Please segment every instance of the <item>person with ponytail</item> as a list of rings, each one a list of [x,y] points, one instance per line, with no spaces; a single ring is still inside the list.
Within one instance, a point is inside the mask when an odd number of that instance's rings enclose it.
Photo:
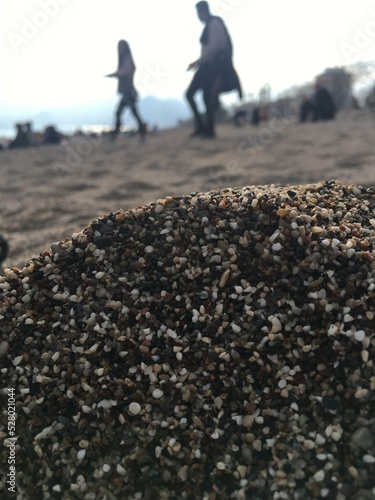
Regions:
[[[140,133],[142,138],[146,135],[146,125],[141,118],[136,104],[137,102],[137,93],[133,81],[136,68],[128,42],[124,40],[120,40],[118,43],[118,67],[116,72],[106,75],[109,77],[114,77],[118,79],[118,92],[121,96],[121,98],[116,111],[115,127],[112,133],[115,138],[118,134],[121,127],[121,116],[126,107],[130,108],[134,117],[138,124]]]

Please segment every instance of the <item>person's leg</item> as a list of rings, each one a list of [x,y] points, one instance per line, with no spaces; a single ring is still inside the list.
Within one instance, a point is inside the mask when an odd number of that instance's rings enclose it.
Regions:
[[[218,106],[219,98],[220,82],[220,78],[216,77],[212,81],[204,90],[204,95],[203,95],[206,108],[207,124],[205,137],[209,138],[215,137],[215,116]]]
[[[127,99],[123,96],[120,101],[116,111],[116,119],[115,128],[113,132],[113,135],[117,135],[119,133],[121,126],[121,116],[124,109],[126,108],[127,104]]]
[[[195,122],[195,130],[192,135],[194,136],[202,133],[205,129],[201,114],[199,112],[195,101],[194,96],[198,90],[202,89],[202,84],[201,80],[202,72],[200,67],[195,74],[188,89],[187,88],[186,97],[188,102],[192,110],[194,116]]]
[[[137,109],[135,101],[134,101],[130,103],[130,108],[138,124],[139,128],[139,132],[142,138],[144,138],[146,134],[146,125],[142,120]]]

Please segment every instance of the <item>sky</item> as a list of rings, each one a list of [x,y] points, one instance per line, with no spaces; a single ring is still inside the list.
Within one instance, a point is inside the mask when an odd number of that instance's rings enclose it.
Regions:
[[[193,73],[186,71],[188,64],[198,58],[200,53],[199,38],[203,27],[196,15],[195,0],[0,0],[0,105],[31,106],[44,110],[50,106],[68,106],[109,98],[116,95],[116,81],[103,76],[117,69],[117,41],[124,38],[130,43],[137,68],[135,83],[141,96],[154,95],[159,97],[183,99]],[[271,86],[273,96],[294,85],[310,81],[327,67],[344,66],[359,60],[366,61],[375,59],[375,0],[210,0],[212,13],[223,17],[231,35],[234,47],[234,63],[240,77],[245,95],[258,95],[259,89],[266,83]],[[235,97],[227,96],[234,101]]]

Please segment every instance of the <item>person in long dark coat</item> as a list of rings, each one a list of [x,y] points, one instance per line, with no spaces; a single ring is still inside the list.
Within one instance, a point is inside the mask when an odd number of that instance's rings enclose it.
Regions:
[[[220,93],[228,92],[236,89],[241,99],[242,91],[239,78],[233,66],[232,59],[233,50],[230,36],[226,27],[223,21],[220,17],[212,15],[207,1],[201,1],[196,4],[197,13],[199,18],[205,25],[203,32],[200,39],[201,47],[201,54],[200,58],[189,65],[188,70],[195,69],[196,71],[189,87],[186,93],[186,97],[194,114],[195,122],[195,129],[192,136],[199,136],[205,138],[211,138],[215,137],[215,113],[218,107],[219,97]],[[198,90],[203,90],[203,97],[206,109],[206,121],[205,123],[198,110],[194,97]]]

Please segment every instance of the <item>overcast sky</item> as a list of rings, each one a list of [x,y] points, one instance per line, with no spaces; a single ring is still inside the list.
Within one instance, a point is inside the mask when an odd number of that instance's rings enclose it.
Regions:
[[[0,22],[1,34],[0,57],[0,103],[34,105],[41,107],[82,103],[113,96],[116,92],[116,81],[102,77],[117,68],[117,40],[124,39],[129,40],[137,67],[136,84],[142,97],[149,95],[182,98],[192,76],[186,69],[187,65],[199,56],[200,47],[198,40],[203,26],[196,17],[195,0],[0,0]],[[256,93],[266,83],[270,84],[274,95],[290,86],[311,80],[326,67],[346,65],[358,60],[375,60],[375,1],[368,0],[211,0],[212,12],[223,17],[231,34],[234,46],[234,62],[242,82],[245,94]]]

